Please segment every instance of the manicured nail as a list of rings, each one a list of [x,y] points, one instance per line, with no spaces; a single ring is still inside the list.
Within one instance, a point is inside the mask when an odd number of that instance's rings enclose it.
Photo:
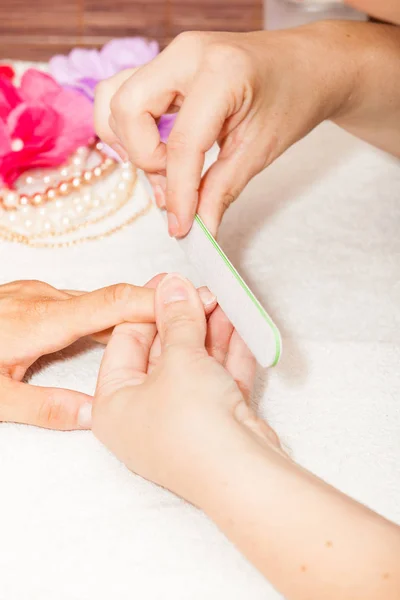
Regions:
[[[126,151],[121,144],[120,144],[116,142],[111,146],[116,153],[117,153],[120,158],[124,163],[129,161],[129,157]]]
[[[86,429],[91,427],[92,421],[92,404],[90,403],[85,403],[80,407],[78,415],[78,423],[79,427]]]
[[[174,303],[175,302],[184,301],[188,300],[189,296],[187,284],[186,280],[180,276],[176,274],[172,274],[166,276],[161,282],[158,287],[158,292],[161,299],[164,304]]]
[[[179,228],[179,223],[177,218],[173,213],[169,212],[167,214],[168,224],[168,228],[170,236],[174,237],[178,234]]]
[[[202,302],[205,307],[207,307],[215,303],[216,301],[216,296],[210,292],[211,291],[207,288],[203,287],[198,290],[199,295]]]
[[[166,202],[165,197],[165,193],[161,185],[158,184],[154,186],[154,193],[157,205],[160,208],[165,208]]]

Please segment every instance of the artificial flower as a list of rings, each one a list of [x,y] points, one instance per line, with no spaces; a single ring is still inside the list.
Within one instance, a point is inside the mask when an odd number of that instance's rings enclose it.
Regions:
[[[4,77],[12,81],[14,79],[15,73],[15,72],[12,66],[7,64],[2,63],[1,65],[0,63],[0,77]]]
[[[159,47],[157,41],[149,41],[140,37],[122,38],[109,41],[101,50],[75,48],[68,56],[56,55],[49,61],[50,71],[55,79],[63,86],[77,89],[93,102],[96,85],[101,81],[125,69],[138,67],[152,60],[159,52]],[[160,118],[158,125],[162,141],[166,141],[176,117],[169,115],[165,115]],[[110,149],[109,154],[117,157]]]
[[[68,56],[56,55],[49,61],[50,71],[54,78],[62,85],[77,88],[93,101],[95,87],[99,81],[108,78],[124,69],[137,67],[150,61],[159,53],[159,47],[157,41],[148,41],[139,37],[133,38],[123,38],[112,40],[103,46],[102,50],[75,48]]]
[[[76,91],[63,88],[48,75],[35,69],[28,69],[22,77],[20,87],[16,87],[6,77],[0,77],[0,182],[10,187],[22,173],[29,169],[41,167],[54,167],[64,163],[77,148],[88,144],[94,136],[93,121],[93,106],[87,98]]]

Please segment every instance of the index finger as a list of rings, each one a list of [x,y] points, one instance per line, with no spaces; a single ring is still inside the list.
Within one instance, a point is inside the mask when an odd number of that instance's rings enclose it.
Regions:
[[[151,173],[166,171],[166,151],[165,144],[161,141],[157,123],[158,119],[169,110],[181,88],[185,83],[184,69],[181,62],[177,62],[174,55],[170,58],[171,53],[166,51],[139,69],[128,78],[119,88],[110,100],[110,107],[111,117],[109,123],[114,133],[121,142],[128,154],[131,161],[138,167]]]
[[[99,373],[96,391],[96,395],[106,396],[127,385],[136,385],[142,383],[146,375],[150,350],[156,334],[156,325],[147,323],[123,323],[115,328],[105,351]],[[145,287],[154,289],[165,276],[161,273],[148,282]]]
[[[210,71],[205,71],[196,78],[179,112],[167,142],[167,193],[166,206],[168,213],[169,235],[178,236],[183,236],[187,234],[192,225],[199,199],[199,191],[206,152],[211,148],[218,138],[229,113],[229,105],[225,87],[221,82],[221,77]]]

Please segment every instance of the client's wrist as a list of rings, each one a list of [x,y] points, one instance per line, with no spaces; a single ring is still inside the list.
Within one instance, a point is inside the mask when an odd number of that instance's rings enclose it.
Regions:
[[[216,508],[227,501],[232,494],[236,495],[240,489],[241,485],[246,485],[246,481],[252,478],[251,471],[257,472],[261,469],[268,470],[268,466],[278,462],[283,464],[292,462],[288,455],[282,450],[277,437],[264,421],[266,429],[264,432],[257,429],[253,423],[245,422],[232,418],[219,431],[218,442],[213,444],[210,438],[207,442],[207,455],[201,461],[197,461],[191,476],[188,491],[183,496],[196,506],[211,516]]]

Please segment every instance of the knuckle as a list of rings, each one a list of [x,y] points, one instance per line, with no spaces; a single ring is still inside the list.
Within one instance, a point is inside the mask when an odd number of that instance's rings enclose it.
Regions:
[[[97,83],[96,87],[95,88],[95,102],[98,103],[103,101],[107,99],[110,93],[111,86],[109,80],[105,79]]]
[[[142,331],[138,331],[137,327],[134,323],[130,323],[126,322],[116,327],[114,331],[113,336],[119,336],[122,338],[129,338],[129,340],[135,344],[139,349],[147,351],[150,344],[149,339]]]
[[[41,293],[44,290],[50,289],[49,288],[48,284],[47,284],[38,280],[20,280],[22,281],[14,282],[19,285],[20,289],[24,290],[25,291]]]
[[[226,211],[231,205],[235,200],[237,196],[234,192],[230,192],[226,191],[222,196],[221,200],[221,204],[222,212],[225,213]]]
[[[119,283],[108,287],[104,289],[104,294],[105,302],[110,305],[123,304],[129,301],[131,297],[131,285],[124,283]]]
[[[188,137],[186,133],[181,131],[175,131],[173,129],[168,139],[167,144],[167,152],[179,152],[186,151],[189,146],[189,142]]]
[[[184,330],[197,325],[197,318],[193,315],[187,314],[183,314],[179,311],[168,315],[164,325],[164,331],[166,336],[172,332],[176,332],[182,330]]]
[[[211,65],[218,71],[222,70],[237,73],[239,71],[243,73],[252,68],[252,61],[248,51],[238,45],[225,42],[214,42],[209,47],[206,57]]]
[[[137,151],[134,153],[132,153],[132,163],[138,168],[148,173],[154,172],[157,168],[158,162],[158,157],[154,155],[143,154],[143,153]]]
[[[59,429],[64,427],[69,424],[70,419],[60,398],[59,395],[51,391],[49,391],[42,400],[38,412],[38,421],[39,425],[49,428]]]
[[[205,33],[198,31],[186,31],[180,33],[174,38],[173,43],[175,45],[185,46],[186,47],[196,45],[203,42],[205,38]]]
[[[116,120],[126,120],[131,116],[134,109],[134,104],[132,96],[123,86],[112,97],[110,101],[110,111],[113,116]]]

